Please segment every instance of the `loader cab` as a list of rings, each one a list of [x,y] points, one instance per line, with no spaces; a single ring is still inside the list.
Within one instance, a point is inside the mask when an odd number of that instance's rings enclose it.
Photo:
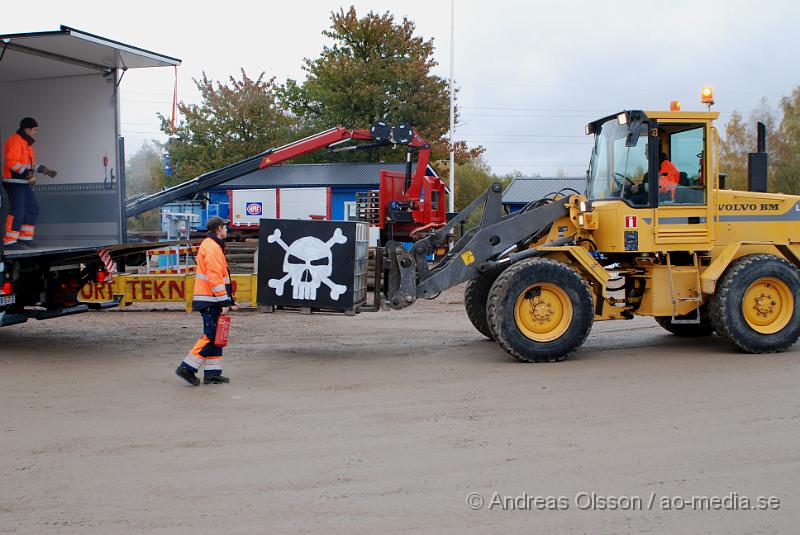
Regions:
[[[586,134],[594,134],[595,142],[587,175],[587,195],[602,211],[604,205],[611,204],[605,211],[616,212],[614,217],[626,225],[635,220],[637,236],[635,251],[671,249],[670,244],[698,243],[697,249],[710,245],[712,229],[713,188],[716,182],[713,160],[709,155],[715,154],[714,133],[711,122],[718,114],[706,112],[658,112],[625,111],[590,123],[586,128]],[[633,250],[627,242],[624,250]]]

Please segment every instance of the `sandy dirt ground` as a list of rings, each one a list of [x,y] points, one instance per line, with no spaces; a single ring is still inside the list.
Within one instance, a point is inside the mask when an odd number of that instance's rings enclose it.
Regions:
[[[176,311],[107,311],[6,328],[0,332],[0,533],[605,533],[798,533],[800,509],[800,345],[783,354],[759,356],[738,354],[715,337],[691,340],[673,337],[647,317],[628,322],[597,323],[584,348],[564,364],[519,364],[470,327],[457,289],[403,311],[344,316],[240,313],[235,318],[232,344],[226,351],[226,374],[233,378],[231,385],[188,387],[172,371],[198,335],[200,317]],[[741,498],[775,497],[766,510],[743,510]],[[692,496],[726,499],[710,512],[700,500],[691,505]]]

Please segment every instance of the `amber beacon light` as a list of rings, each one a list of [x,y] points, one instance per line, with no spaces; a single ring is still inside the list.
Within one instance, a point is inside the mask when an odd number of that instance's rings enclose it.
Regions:
[[[702,88],[701,95],[701,103],[706,104],[710,111],[710,107],[714,104],[713,90],[711,86],[706,86]]]

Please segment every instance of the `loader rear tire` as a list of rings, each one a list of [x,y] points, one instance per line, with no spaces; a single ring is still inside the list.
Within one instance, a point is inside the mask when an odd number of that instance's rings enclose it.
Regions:
[[[589,286],[581,276],[566,264],[555,260],[543,258],[534,258],[518,262],[501,273],[490,289],[487,305],[487,319],[495,339],[503,349],[518,360],[526,362],[551,362],[562,361],[581,346],[590,332],[594,317],[594,304]]]
[[[784,259],[769,254],[754,254],[740,258],[731,264],[717,284],[716,291],[710,302],[710,317],[714,330],[725,340],[740,350],[749,353],[768,353],[784,351],[800,338],[800,270]]]
[[[483,274],[468,281],[465,286],[464,293],[464,298],[466,313],[473,326],[482,334],[493,341],[494,337],[488,324],[486,308],[490,290],[499,273],[499,272]]]
[[[677,336],[684,337],[694,337],[709,336],[713,334],[714,330],[710,320],[706,306],[700,308],[700,324],[673,324],[671,316],[653,317],[662,328]],[[697,318],[694,312],[684,316],[679,316],[675,319],[686,319]]]

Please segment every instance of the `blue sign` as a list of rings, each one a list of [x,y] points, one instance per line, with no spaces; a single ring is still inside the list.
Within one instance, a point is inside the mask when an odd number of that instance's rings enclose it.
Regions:
[[[248,215],[254,216],[258,216],[262,214],[263,209],[262,202],[247,202],[246,205],[246,211]]]

